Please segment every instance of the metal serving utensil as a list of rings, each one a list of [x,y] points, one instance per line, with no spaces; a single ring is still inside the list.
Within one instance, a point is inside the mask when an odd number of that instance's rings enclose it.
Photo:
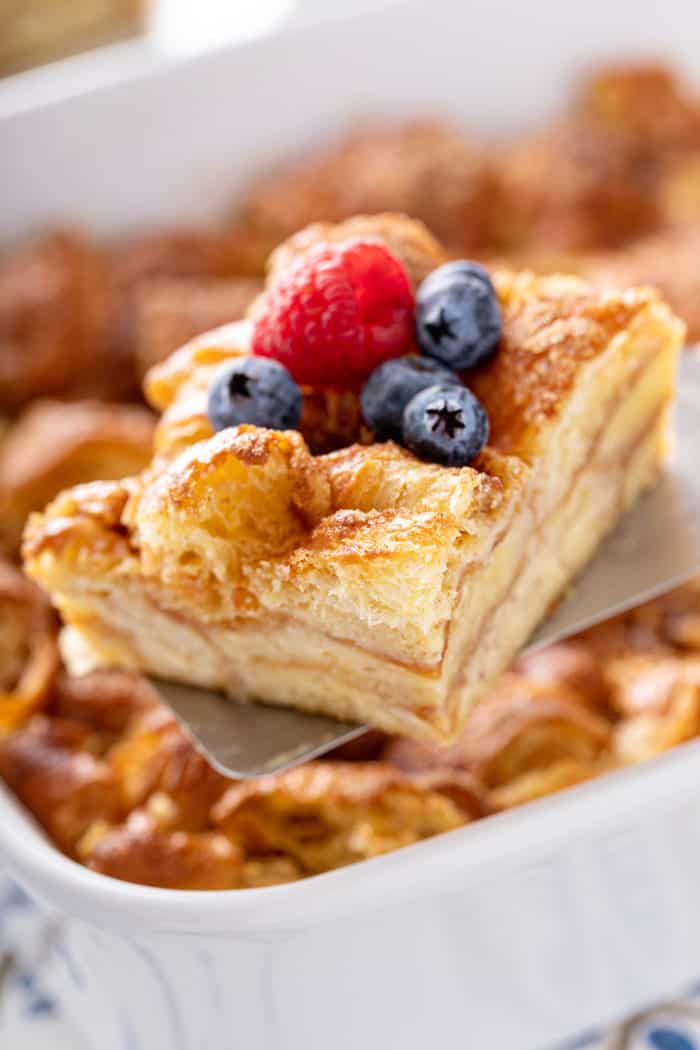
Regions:
[[[673,450],[656,487],[626,516],[598,553],[567,597],[538,629],[527,648],[531,650],[553,643],[675,587],[700,571],[700,353],[686,352],[681,362],[673,431]],[[244,779],[283,770],[324,753],[362,734],[368,727],[261,704],[239,704],[217,693],[156,679],[155,688],[211,764],[227,776]]]

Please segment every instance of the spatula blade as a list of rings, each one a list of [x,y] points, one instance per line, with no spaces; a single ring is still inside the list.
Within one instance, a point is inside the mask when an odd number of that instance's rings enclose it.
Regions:
[[[238,779],[247,779],[280,771],[316,757],[366,732],[367,726],[337,721],[331,718],[268,705],[240,703],[229,699],[219,693],[184,684],[154,679],[152,683],[163,700],[213,767],[223,774]]]

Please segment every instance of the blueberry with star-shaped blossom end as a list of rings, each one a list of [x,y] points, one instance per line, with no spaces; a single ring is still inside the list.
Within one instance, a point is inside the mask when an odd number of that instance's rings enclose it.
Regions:
[[[438,383],[461,385],[458,375],[432,359],[416,353],[384,362],[372,373],[362,389],[360,401],[363,418],[379,440],[392,439],[400,442],[403,413],[407,404],[420,390]]]
[[[245,423],[277,430],[298,429],[303,401],[299,387],[287,369],[275,360],[252,356],[247,356],[234,359],[221,368],[215,376],[209,389],[207,407],[210,422],[215,431]]]
[[[417,341],[423,353],[456,370],[473,368],[487,360],[496,349],[501,336],[502,320],[500,305],[494,287],[486,270],[475,262],[460,260],[448,263],[436,269],[423,282],[417,291],[415,320]]]
[[[402,435],[404,445],[420,458],[448,466],[463,466],[471,463],[487,442],[489,433],[488,416],[482,404],[468,388],[449,384],[437,384],[423,390],[414,396],[405,408],[403,416]]]

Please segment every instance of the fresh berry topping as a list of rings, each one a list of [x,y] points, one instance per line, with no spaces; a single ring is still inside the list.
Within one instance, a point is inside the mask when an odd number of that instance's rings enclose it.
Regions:
[[[423,390],[413,397],[404,410],[402,432],[403,444],[419,457],[449,466],[462,466],[472,461],[485,445],[489,434],[488,417],[482,404],[466,387],[447,384],[438,384]]]
[[[302,399],[300,389],[288,371],[278,362],[250,356],[245,356],[230,361],[216,375],[209,389],[207,409],[210,421],[215,431],[245,423],[281,430],[297,428],[300,420]]]
[[[380,439],[392,439],[400,441],[403,413],[407,404],[419,391],[436,384],[461,384],[458,375],[430,358],[416,354],[410,355],[384,362],[371,375],[362,390],[360,402],[364,420]]]
[[[476,263],[468,261],[455,261],[437,268],[423,282],[418,289],[416,311],[416,335],[418,343],[424,353],[457,370],[472,368],[480,364],[492,354],[500,339],[502,322],[500,306],[491,280],[486,270]]]
[[[320,243],[298,259],[282,272],[266,294],[260,315],[255,320],[252,339],[253,354],[276,359],[286,366],[299,383],[316,388],[358,390],[369,374],[383,361],[402,355],[414,348],[414,295],[405,269],[380,240],[358,238],[337,244]]]

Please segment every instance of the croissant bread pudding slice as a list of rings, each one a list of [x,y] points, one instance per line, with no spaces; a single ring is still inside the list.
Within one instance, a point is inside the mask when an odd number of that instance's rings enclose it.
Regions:
[[[153,462],[142,475],[129,480],[80,486],[59,496],[42,515],[33,515],[24,540],[27,572],[47,588],[69,627],[65,648],[73,667],[117,665],[224,691],[235,697],[315,711],[370,724],[390,732],[436,741],[453,740],[474,703],[505,667],[629,505],[654,481],[665,449],[667,416],[684,328],[650,288],[598,294],[575,278],[493,273],[503,326],[497,350],[462,378],[480,400],[490,420],[490,439],[468,466],[427,462],[392,441],[348,444],[348,440],[372,441],[360,417],[356,392],[304,390],[299,430],[274,430],[244,423],[214,432],[207,413],[207,392],[215,376],[248,353],[265,297],[253,307],[250,319],[198,337],[149,374],[145,391],[162,412]],[[312,228],[274,255],[267,290],[318,240],[338,246],[359,228],[406,263],[407,280],[441,265],[445,257],[425,229],[402,217],[383,216]]]

